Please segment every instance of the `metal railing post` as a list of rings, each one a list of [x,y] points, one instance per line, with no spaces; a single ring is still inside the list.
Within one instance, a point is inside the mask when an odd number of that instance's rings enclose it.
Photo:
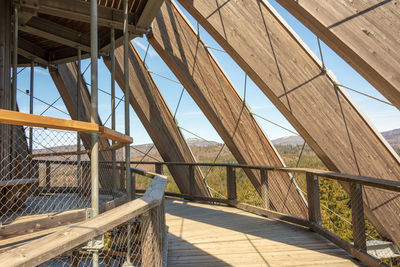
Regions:
[[[306,173],[307,191],[308,203],[309,221],[310,221],[319,225],[323,224],[322,223],[321,216],[320,204],[319,191],[319,181],[318,176],[308,172]]]
[[[367,250],[366,242],[365,227],[364,213],[363,204],[363,198],[362,185],[353,183],[351,183],[350,186],[351,209],[352,215],[352,226],[353,232],[354,246],[358,249],[365,251]]]
[[[236,180],[236,169],[232,166],[228,166],[226,167],[227,179],[227,196],[229,200],[235,200],[237,199]]]
[[[77,52],[78,56],[77,73],[77,120],[80,120],[80,111],[79,107],[81,102],[81,92],[80,88],[81,82],[81,49],[79,46]],[[81,170],[81,156],[79,153],[77,156],[77,186],[80,187],[82,183]],[[81,141],[80,134],[81,133],[77,132],[77,152],[81,151]]]
[[[91,28],[90,32],[91,36],[91,105],[91,115],[90,113],[92,123],[98,123],[98,67],[97,63],[98,51],[98,15],[97,10],[98,0],[91,0],[91,22],[90,24]],[[91,134],[92,143],[91,152],[91,201],[93,217],[97,216],[99,213],[99,157],[99,149],[98,134],[99,133],[95,132]],[[91,248],[92,254],[92,263],[93,267],[98,267],[99,253],[97,248],[93,247]],[[92,244],[94,244],[96,240],[92,240]]]
[[[116,128],[115,106],[115,31],[114,26],[111,26],[111,31],[110,35],[111,41],[110,53],[111,65],[111,126],[114,131]],[[113,191],[117,191],[117,182],[116,161],[116,151],[112,149],[112,171]],[[116,141],[112,141],[112,145],[115,145]]]

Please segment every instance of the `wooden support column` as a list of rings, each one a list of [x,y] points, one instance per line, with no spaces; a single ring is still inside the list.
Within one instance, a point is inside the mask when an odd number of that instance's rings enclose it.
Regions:
[[[195,185],[194,170],[194,166],[192,165],[188,165],[189,180],[190,188],[190,196],[195,196]]]
[[[46,188],[50,188],[51,186],[51,163],[50,161],[46,161],[45,167],[46,171],[45,180],[45,186]]]
[[[160,163],[156,163],[155,166],[155,173],[160,174],[162,175],[163,173],[163,164]]]
[[[267,209],[271,209],[269,194],[269,187],[268,182],[269,184],[268,177],[268,173],[267,169],[260,169],[261,183],[261,195],[263,206],[263,208]]]
[[[169,162],[196,162],[196,161],[185,139],[177,126],[172,114],[152,78],[146,69],[139,55],[131,43],[129,54],[130,74],[130,103],[144,126],[164,161]],[[167,166],[181,193],[190,194],[189,174],[187,166]],[[124,89],[123,70],[123,49],[120,47],[115,50],[116,62],[116,80],[120,87]],[[210,196],[203,180],[203,175],[198,167],[194,167],[195,175],[195,191],[197,195],[206,196]],[[111,64],[110,59],[104,58],[104,62],[110,70]]]
[[[353,182],[350,186],[351,209],[352,215],[352,222],[353,234],[354,246],[359,249],[365,251],[367,250],[366,242],[365,225],[364,215],[363,202],[363,196],[362,185],[358,184],[353,184]]]
[[[70,115],[73,120],[80,120],[88,122],[90,121],[90,94],[85,82],[84,78],[82,74],[80,79],[81,83],[80,89],[79,91],[80,95],[78,98],[77,86],[78,72],[78,68],[75,63],[59,64],[58,67],[49,69],[50,74],[59,92]],[[101,163],[99,166],[100,170],[99,175],[100,182],[103,187],[108,189],[112,188],[112,171],[108,168],[103,168]],[[81,133],[80,135],[85,149],[90,149],[91,145],[91,141],[90,134]],[[110,150],[99,152],[99,160],[100,162],[105,160],[110,161],[112,160],[112,152]],[[99,138],[99,148],[105,148],[110,147],[110,143],[105,138]],[[99,124],[102,125],[102,123],[99,116]],[[116,186],[120,189],[120,184]]]
[[[309,214],[309,220],[314,223],[320,225],[322,224],[321,215],[320,202],[319,187],[319,183],[318,176],[315,175],[310,173],[306,173],[307,193],[308,204]]]
[[[400,75],[400,55],[398,52],[400,40],[400,23],[398,9],[398,3],[390,1],[379,1],[375,0],[355,1],[338,0],[334,1],[324,0],[303,0],[299,1],[295,0],[276,0],[286,9],[312,31],[357,71],[400,110],[400,81],[398,78]]]
[[[227,166],[226,170],[227,174],[227,195],[229,200],[237,200],[237,196],[236,179],[236,169],[231,166]]]
[[[268,97],[281,112],[330,170],[357,175],[364,175],[400,181],[400,159],[383,138],[368,121],[364,115],[341,88],[334,85],[331,80],[335,78],[324,73],[319,62],[309,49],[280,16],[266,1],[259,0],[249,1],[229,1],[220,6],[218,1],[208,0],[200,1],[178,0],[187,10],[212,36],[239,65]],[[365,188],[365,211],[367,216],[381,234],[400,245],[400,221],[400,199],[393,193],[382,194],[379,190]],[[345,1],[302,1],[298,4],[313,3],[317,6],[341,4]],[[352,1],[360,4],[372,1]],[[349,192],[349,185],[344,184],[345,189]],[[352,17],[346,22],[351,24]],[[389,27],[398,31],[398,27]],[[283,0],[279,2],[296,2]],[[386,66],[392,64],[382,63]],[[398,66],[398,62],[392,66]],[[333,12],[329,16],[334,16]]]
[[[11,66],[11,39],[10,41],[11,33],[11,0],[4,0],[0,2],[0,108],[3,109],[11,110],[11,88],[10,84],[11,76],[10,70]],[[9,179],[10,170],[9,166],[10,160],[10,147],[11,145],[9,135],[10,137],[10,126],[6,125],[0,125],[0,176],[4,179]]]
[[[161,57],[174,73],[198,105],[224,141],[227,146],[240,164],[278,166],[284,166],[274,148],[257,123],[244,103],[207,48],[180,12],[167,0],[153,23],[153,35],[149,37],[149,41]],[[308,215],[305,202],[286,173],[274,173],[271,178],[270,189],[270,194],[274,207],[280,212],[304,218]],[[246,169],[246,173],[260,195],[260,171]]]

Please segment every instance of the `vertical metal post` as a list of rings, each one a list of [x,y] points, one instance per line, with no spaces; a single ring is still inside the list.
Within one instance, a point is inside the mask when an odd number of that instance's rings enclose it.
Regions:
[[[81,49],[82,48],[78,47],[77,56],[78,56],[77,69],[77,102],[76,100],[77,106],[77,119],[79,122],[80,118],[80,112],[81,94]],[[82,184],[81,169],[81,156],[79,153],[77,156],[77,185],[79,188]],[[80,134],[81,133],[77,132],[77,152],[81,151],[81,141]]]
[[[30,104],[29,111],[30,109],[30,114],[33,114],[33,105],[34,87],[34,61],[32,58],[31,62],[30,77],[30,92],[29,90],[30,96]],[[29,129],[29,150],[32,155],[33,147],[33,129],[31,126]]]
[[[97,10],[98,0],[91,0],[91,68],[91,115],[90,113],[92,123],[98,123],[98,67],[97,63],[98,53],[98,31]],[[99,164],[98,159],[99,150],[98,137],[98,133],[96,132],[91,134],[92,139],[91,156],[91,201],[93,214],[93,218],[99,214]],[[93,250],[93,259],[92,266],[97,267],[98,265],[98,257],[99,255],[97,250]]]
[[[123,32],[124,36],[124,73],[125,95],[125,133],[128,137],[130,134],[130,127],[129,106],[129,92],[130,94],[129,87],[129,63],[128,59],[129,43],[128,20],[128,0],[124,0],[124,28]],[[131,183],[130,160],[130,145],[126,144],[125,148],[126,180],[126,185],[128,200],[132,200],[133,199],[131,187]]]
[[[115,106],[115,31],[114,26],[111,26],[111,46],[110,50],[111,66],[111,122],[112,128],[114,131],[116,127]],[[112,175],[113,187],[113,191],[117,191],[117,183],[116,162],[116,151],[112,149]],[[116,141],[112,141],[112,145],[114,145]]]
[[[124,16],[124,27],[123,31],[124,37],[124,74],[125,96],[125,134],[130,137],[130,128],[129,105],[129,75],[128,56],[129,42],[128,19],[128,0],[124,0],[123,4]],[[130,144],[126,144],[125,149],[125,158],[126,170],[125,169],[126,176],[126,186],[128,201],[130,201],[134,198],[132,194],[132,182],[131,178],[130,157]],[[131,263],[131,250],[130,252],[131,244],[131,232],[132,226],[129,222],[128,226],[127,241],[127,247],[126,262],[123,266],[134,266]]]

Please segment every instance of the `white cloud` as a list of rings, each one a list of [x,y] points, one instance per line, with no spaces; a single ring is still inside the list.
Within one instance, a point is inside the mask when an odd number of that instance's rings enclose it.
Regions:
[[[137,47],[138,47],[145,52],[147,48],[147,46],[141,41],[139,41],[141,40],[137,38],[133,40],[134,45]],[[155,51],[154,51],[151,46],[148,51],[148,56],[152,57],[152,58],[156,56],[157,55]]]

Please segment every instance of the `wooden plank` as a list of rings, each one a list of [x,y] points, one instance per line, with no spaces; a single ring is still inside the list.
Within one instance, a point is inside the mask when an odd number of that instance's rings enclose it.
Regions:
[[[171,161],[195,163],[196,161],[185,139],[177,126],[174,118],[155,83],[145,67],[139,55],[133,45],[131,44],[129,52],[129,59],[130,97],[129,101],[148,133],[164,161]],[[189,176],[187,167],[183,166],[167,166],[181,193],[190,193]],[[120,87],[124,89],[123,68],[123,48],[122,46],[115,50],[116,64],[116,80]],[[202,173],[198,167],[194,167],[195,172],[196,190],[196,194],[206,196],[210,195],[204,183]],[[110,59],[104,58],[104,62],[110,70],[111,64]]]
[[[93,218],[66,228],[49,235],[40,239],[33,241],[0,255],[0,261],[3,266],[19,266],[23,265],[28,266],[38,265],[65,252],[74,248],[91,239],[96,237],[117,226],[159,205],[162,200],[165,186],[167,181],[166,177],[158,176],[153,179],[151,184],[143,197],[127,203],[97,216]]]
[[[65,225],[78,222],[84,220],[86,216],[86,212],[85,209],[80,209],[78,210],[65,211],[60,213],[39,214],[41,215],[26,216],[22,217],[11,223],[0,227],[0,240],[4,240],[27,234],[45,230],[59,226]],[[100,212],[104,212],[112,209],[126,203],[127,199],[125,195],[121,197],[107,202],[100,207]]]
[[[260,169],[261,183],[261,199],[262,197],[263,208],[267,209],[271,209],[270,204],[270,199],[268,194],[269,192],[269,187],[268,182],[269,184],[268,177],[268,171],[265,169]]]
[[[45,116],[36,115],[25,113],[0,109],[0,123],[18,125],[25,126],[40,127],[45,128],[66,130],[84,132],[88,132],[99,131],[99,127],[97,124],[78,121],[61,119]]]
[[[100,138],[103,138],[111,140],[118,142],[125,143],[129,144],[133,142],[133,138],[124,134],[118,132],[107,127],[103,126],[99,126],[99,128],[101,132],[99,135]]]
[[[305,140],[329,169],[338,172],[382,178],[396,181],[400,181],[400,161],[399,157],[369,122],[345,92],[334,84],[335,79],[331,74],[323,72],[320,63],[308,48],[269,4],[264,0],[250,1],[230,1],[222,5],[213,0],[200,1],[178,0],[197,21],[198,21],[239,65],[268,97]],[[379,189],[365,188],[366,214],[381,234],[400,245],[400,216],[400,199],[389,193],[382,194]],[[325,0],[317,5],[324,5]],[[349,190],[348,184],[344,189]]]
[[[276,0],[286,9],[312,31],[357,71],[400,110],[400,81],[396,77],[400,77],[400,57],[398,50],[400,39],[400,22],[398,18],[400,15],[397,4],[391,1],[368,0],[362,1],[347,1],[343,0],[335,1],[303,0],[299,1],[289,0]]]
[[[270,142],[263,132],[243,101],[218,64],[194,30],[175,6],[171,5],[170,1],[166,1],[162,7],[153,24],[153,35],[149,37],[149,42],[155,49],[189,93],[219,134],[238,162],[242,164],[257,165],[283,166],[283,163]],[[284,173],[273,173],[271,177],[270,189],[274,207],[281,212],[305,218],[307,213],[305,202],[302,197],[296,189],[296,185],[292,183],[288,175]],[[246,174],[260,194],[260,175],[258,171],[246,169]]]
[[[185,201],[166,199],[167,222],[169,229],[169,239],[168,264],[175,266],[294,266],[302,265],[309,266],[336,264],[346,266],[355,266],[360,264],[352,260],[351,256],[326,239],[304,227],[272,219],[265,218],[248,212],[237,213],[237,209],[230,207],[189,202]]]

